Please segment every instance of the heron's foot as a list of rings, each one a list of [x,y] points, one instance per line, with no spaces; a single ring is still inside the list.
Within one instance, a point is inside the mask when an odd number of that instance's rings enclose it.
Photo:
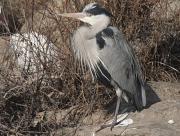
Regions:
[[[114,119],[107,122],[106,123],[106,124],[101,125],[99,129],[94,132],[96,133],[108,127],[110,127],[111,131],[112,131],[113,128],[124,120],[126,119],[126,117],[130,114],[128,113],[123,113],[125,114],[121,114],[117,116],[117,120],[115,117]],[[123,124],[122,126],[124,126]]]
[[[117,118],[116,120],[115,118],[111,124],[111,128],[110,128],[112,132],[112,129],[120,122],[117,122]]]
[[[96,133],[108,127],[111,127],[111,124],[104,124],[100,126],[101,127],[94,132]]]
[[[109,120],[109,124],[111,124],[111,128],[110,128],[112,132],[112,130],[113,128],[124,120],[126,119],[126,117],[130,114],[128,113],[123,113],[125,114],[121,114],[116,117],[116,115],[114,119],[112,119],[114,120],[110,122]]]

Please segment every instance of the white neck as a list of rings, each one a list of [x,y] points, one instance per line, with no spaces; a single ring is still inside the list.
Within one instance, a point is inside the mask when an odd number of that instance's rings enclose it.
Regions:
[[[106,18],[103,20],[98,22],[90,27],[91,29],[91,33],[90,34],[91,36],[95,36],[96,34],[100,32],[107,27],[110,23],[110,18],[106,17],[108,18]]]
[[[91,39],[91,38],[95,37],[97,33],[98,33],[107,27],[110,23],[110,17],[103,15],[98,15],[100,16],[96,16],[89,18],[85,18],[83,20],[82,18],[83,22],[88,22],[86,23],[90,24],[90,26],[88,32],[86,34],[87,38]]]

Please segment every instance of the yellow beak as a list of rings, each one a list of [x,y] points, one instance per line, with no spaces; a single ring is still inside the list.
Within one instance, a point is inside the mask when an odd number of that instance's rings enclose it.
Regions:
[[[77,13],[69,13],[57,14],[63,17],[68,17],[78,19],[80,19],[88,16],[86,15],[88,14],[81,12]]]

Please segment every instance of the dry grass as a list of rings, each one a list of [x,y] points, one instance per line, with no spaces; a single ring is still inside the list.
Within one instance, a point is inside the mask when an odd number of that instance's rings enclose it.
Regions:
[[[84,0],[77,1],[65,0],[61,6],[60,1],[52,0],[47,1],[39,0],[13,0],[1,0],[5,7],[4,12],[6,19],[5,23],[1,27],[1,35],[8,37],[11,33],[34,31],[38,32],[48,37],[58,48],[58,55],[55,63],[35,74],[28,74],[23,72],[14,66],[9,66],[9,70],[4,64],[0,68],[0,110],[2,111],[0,114],[0,134],[3,135],[31,135],[29,134],[49,135],[64,126],[75,126],[82,121],[82,118],[99,108],[103,108],[113,101],[115,97],[113,91],[105,88],[102,84],[94,83],[93,84],[88,70],[81,71],[78,63],[74,63],[75,61],[69,48],[69,40],[70,34],[80,23],[66,19],[62,19],[55,14],[61,12],[79,11],[86,4],[90,2],[90,0],[82,1]],[[176,81],[180,81],[180,49],[179,51],[180,35],[179,29],[180,27],[180,17],[178,13],[170,17],[164,16],[164,12],[155,8],[162,4],[160,0],[134,0],[130,1],[124,0],[115,1],[105,0],[99,0],[99,2],[108,8],[112,12],[114,16],[112,24],[116,26],[123,31],[127,39],[132,45],[136,52],[141,63],[147,80],[151,80]],[[45,118],[40,121],[36,126],[33,126],[34,117],[40,112],[45,111],[55,111],[61,109],[68,109],[75,106],[76,108],[69,113],[68,119],[64,119],[57,124],[56,122],[46,122]],[[80,6],[79,1],[82,6]]]

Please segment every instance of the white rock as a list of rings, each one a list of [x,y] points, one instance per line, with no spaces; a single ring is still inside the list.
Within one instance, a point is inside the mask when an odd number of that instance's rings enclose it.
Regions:
[[[10,45],[13,49],[16,56],[17,65],[21,68],[25,70],[27,70],[33,72],[38,69],[42,69],[43,68],[43,64],[49,64],[47,63],[53,61],[54,56],[55,58],[56,52],[55,45],[48,40],[44,35],[39,34],[35,32],[31,32],[33,33],[16,34],[12,35],[10,39]]]
[[[133,120],[129,118],[130,119],[126,119],[122,121],[122,122],[115,126],[115,127],[122,126],[127,126],[131,124],[133,124]]]
[[[93,131],[92,136],[96,136],[96,133],[94,132]]]
[[[169,120],[168,123],[170,124],[174,124],[175,123],[174,120]]]
[[[117,122],[123,121],[129,114],[130,113],[123,113],[125,114],[121,114],[117,116]],[[113,124],[111,123],[115,120],[113,119],[111,120],[110,120],[106,123],[109,124]]]

